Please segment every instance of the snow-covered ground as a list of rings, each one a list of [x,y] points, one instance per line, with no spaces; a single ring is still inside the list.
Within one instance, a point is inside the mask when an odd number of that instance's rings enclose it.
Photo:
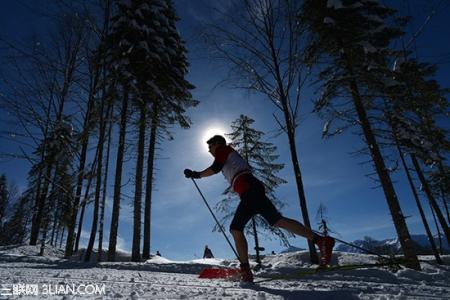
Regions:
[[[312,267],[307,261],[308,254],[304,251],[267,256],[263,261],[264,267],[256,273],[255,281],[263,281],[252,286],[241,286],[238,282],[219,279],[199,279],[198,274],[205,267],[236,266],[238,262],[219,259],[200,259],[182,262],[172,261],[163,257],[154,257],[147,262],[139,263],[123,262],[85,263],[63,259],[61,250],[48,249],[46,258],[37,256],[40,248],[31,246],[0,247],[0,295],[0,299],[11,299],[24,298],[31,299],[40,298],[53,293],[49,298],[69,299],[83,297],[93,297],[97,299],[231,299],[391,299],[450,299],[450,256],[444,257],[447,266],[438,266],[434,264],[431,257],[422,257],[422,272],[406,269],[393,273],[381,267],[370,267],[354,270],[338,270],[303,276],[293,279],[279,279],[264,281],[269,278],[300,271]],[[331,263],[340,265],[370,263],[376,263],[376,257],[369,255],[352,253],[336,252]],[[98,294],[93,293],[95,284],[98,288]],[[74,294],[66,288],[74,287]],[[31,287],[28,291],[18,287]],[[76,289],[83,285],[85,290]]]

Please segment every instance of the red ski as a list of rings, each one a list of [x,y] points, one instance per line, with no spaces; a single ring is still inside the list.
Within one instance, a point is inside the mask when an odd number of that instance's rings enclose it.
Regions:
[[[235,279],[233,278],[239,279],[240,277],[240,273],[241,273],[240,269],[232,268],[206,268],[200,273],[199,278],[208,279],[225,279],[223,278]]]

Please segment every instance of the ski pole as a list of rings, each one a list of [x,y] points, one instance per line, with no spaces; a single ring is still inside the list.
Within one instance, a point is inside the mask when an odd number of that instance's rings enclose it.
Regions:
[[[389,257],[384,256],[375,252],[369,250],[354,244],[347,242],[335,237],[332,237],[332,238],[341,243],[349,246],[363,251],[369,254],[375,255],[381,258],[392,262],[398,264],[398,262],[393,259]],[[320,232],[313,230],[316,234],[321,234]]]
[[[216,223],[226,240],[236,256],[239,261],[240,262],[242,263],[239,256],[237,252],[231,243],[223,229],[223,228],[217,219],[209,205],[201,191],[196,182],[193,178],[191,178],[194,184],[202,198],[207,207],[214,219]]]

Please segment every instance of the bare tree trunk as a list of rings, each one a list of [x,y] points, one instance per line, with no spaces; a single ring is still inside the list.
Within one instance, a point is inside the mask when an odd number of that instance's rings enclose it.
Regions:
[[[48,187],[48,180],[51,174],[51,170],[50,166],[47,166],[47,172],[44,178],[43,178],[43,169],[40,169],[37,181],[36,201],[35,201],[33,217],[32,218],[32,222],[30,238],[30,245],[36,245],[40,229],[42,217],[42,213],[44,208],[45,202],[45,198],[47,197]],[[51,108],[53,104],[53,98],[51,98],[48,105],[46,115],[46,126],[44,130],[44,140],[48,139],[47,138],[48,132],[50,124],[50,118]],[[43,162],[45,158],[46,153],[46,146],[48,142],[44,141],[44,145],[41,154],[41,162]],[[44,183],[43,192],[41,189],[42,179],[44,179]]]
[[[56,209],[56,205],[50,201],[46,201],[44,202],[48,202],[45,208],[44,207],[44,212],[41,220],[42,220],[43,225],[41,237],[41,243],[40,256],[43,256],[47,242],[47,237],[51,220],[51,216],[50,216],[52,209]],[[47,180],[52,183],[52,187],[50,191],[50,195],[52,195],[56,185],[55,183],[57,179],[57,177],[59,173],[58,169],[59,169],[57,164],[55,170],[53,174],[52,180]]]
[[[42,170],[40,170],[38,176],[37,182],[36,185],[35,200],[32,218],[30,236],[30,245],[35,245],[37,244],[38,234],[39,230],[36,231],[36,227],[41,225],[39,224],[38,223],[38,216],[37,212],[39,211],[39,206],[41,199],[41,190],[42,182],[41,184],[42,174]],[[40,160],[43,161],[43,158]]]
[[[41,204],[41,188],[43,171],[41,167],[37,179],[37,187],[35,199],[34,210],[32,218],[32,223],[30,239],[30,245],[36,245],[38,237],[41,216],[38,217],[39,207]],[[44,130],[44,140],[48,139],[47,138],[50,122],[50,116],[51,110],[53,103],[53,97],[51,97],[49,101],[46,113],[46,122]],[[46,142],[41,151],[40,157],[40,161],[43,162],[45,157],[46,147]]]
[[[150,135],[147,165],[146,189],[145,200],[144,223],[143,251],[142,259],[150,259],[151,230],[151,212],[152,200],[153,178],[153,173],[155,154],[158,123],[159,114],[158,107],[156,103],[154,103],[153,108],[152,123]]]
[[[86,197],[85,197],[81,204],[81,209],[78,224],[77,233],[75,237],[74,253],[75,251],[76,253],[79,249],[79,246],[81,235],[83,225],[85,209],[86,207],[88,198]],[[88,196],[88,193],[90,189],[90,185],[89,183],[86,189],[86,193]]]
[[[44,256],[45,252],[46,244],[47,232],[47,228],[45,225],[45,229],[44,227],[41,240],[41,244],[39,256]]]
[[[51,201],[48,205],[48,210],[46,214],[46,228],[50,228],[50,222],[52,222],[52,231],[50,241],[50,245],[53,245],[55,232],[57,224],[57,221],[59,213],[58,208],[61,202],[60,198],[58,195],[56,199],[52,198],[54,197],[50,198],[50,202]],[[59,169],[60,171],[60,167],[57,163],[56,166],[53,176],[52,182],[52,187],[49,195],[57,195],[58,193],[57,189],[58,189],[62,188],[58,186],[57,181],[58,176],[60,176]],[[50,215],[53,209],[53,221]]]
[[[56,205],[56,207],[54,209],[53,221],[51,237],[50,242],[51,245],[54,245],[55,238],[55,234],[57,226],[58,210],[58,205]]]
[[[410,154],[415,169],[421,183],[423,189],[433,210],[436,214],[438,220],[444,232],[448,244],[450,245],[450,229],[441,210],[434,197],[422,171],[419,163],[415,155],[416,154]]]
[[[92,90],[88,102],[88,106],[84,120],[83,131],[81,142],[82,142],[82,146],[79,165],[77,175],[77,186],[73,205],[70,213],[69,220],[65,253],[66,258],[72,256],[74,248],[74,236],[76,224],[76,219],[78,214],[82,190],[84,177],[85,173],[85,166],[86,160],[89,141],[90,128],[90,117],[94,98],[92,93],[94,92]],[[78,246],[76,248],[78,251]],[[84,209],[83,214],[84,216]]]
[[[99,263],[102,259],[103,237],[104,217],[107,186],[108,173],[109,165],[110,149],[111,137],[112,119],[113,111],[113,106],[111,103],[108,107],[105,117],[108,119],[104,121],[103,131],[105,131],[109,122],[107,154],[106,162],[104,183],[103,188],[103,192],[101,205],[100,220],[98,252],[97,260]],[[109,25],[111,9],[111,0],[107,0],[103,2],[104,6],[104,18],[102,34],[100,44],[102,47],[107,34],[109,30]],[[103,67],[102,71],[103,77],[103,101],[108,94],[106,94],[105,86],[107,81],[106,78],[105,60],[103,60]],[[98,50],[99,52],[99,58],[106,55],[103,51]],[[101,173],[102,168],[101,164],[99,169]],[[102,138],[104,141],[104,132],[103,134]],[[99,186],[102,184],[100,182]],[[103,47],[99,48],[102,49]]]
[[[59,105],[56,114],[56,125],[60,122],[62,118],[66,101],[68,96],[70,87],[73,82],[73,76],[77,66],[77,61],[83,38],[83,29],[78,28],[78,31],[74,32],[69,30],[67,31],[61,31],[63,34],[61,40],[70,40],[70,43],[62,43],[62,49],[64,53],[61,64],[64,66],[62,72],[64,79],[62,83],[62,87],[59,94]],[[41,221],[39,218],[42,218],[42,210],[40,210],[45,201],[45,198],[43,203],[42,199],[38,205],[37,219],[35,222],[30,240],[30,244],[35,244]],[[52,159],[48,166],[51,171],[52,166],[55,162]],[[64,36],[65,33],[72,34],[69,36]],[[49,183],[43,183],[48,188]],[[48,177],[44,180],[49,181]],[[59,70],[54,71],[58,72]]]
[[[441,183],[439,183],[440,193],[441,191],[441,197],[446,213],[447,217],[447,221],[450,226],[450,213],[449,209],[445,192],[444,193],[444,188],[441,181]],[[446,172],[443,164],[442,161],[439,161],[439,165],[438,163],[440,174],[441,172],[442,176],[446,176]]]
[[[64,236],[65,230],[65,226],[62,227],[62,232],[61,234],[59,248],[63,248],[62,247]]]
[[[121,191],[122,179],[123,163],[125,148],[126,129],[127,123],[129,95],[128,87],[124,87],[122,103],[119,136],[119,142],[117,152],[116,167],[115,172],[114,195],[111,221],[109,241],[108,257],[108,261],[114,261],[116,252],[118,230],[120,209]]]
[[[343,57],[346,64],[346,68],[350,79],[348,83],[351,93],[354,105],[356,109],[360,124],[370,152],[387,201],[388,205],[406,261],[405,265],[416,270],[420,270],[420,266],[408,228],[398,200],[398,198],[388,171],[385,165],[384,160],[373,132],[357,85],[355,81],[351,61],[346,52],[344,52]]]
[[[438,238],[439,247],[439,251],[443,256],[444,252],[443,254],[442,235],[439,226],[436,216],[436,215],[430,203],[429,203],[431,214],[432,212],[432,215]]]
[[[446,199],[444,190],[443,190],[442,186],[440,187],[441,193],[441,197],[447,216],[447,221],[450,225],[450,215],[449,208],[447,203],[447,199]]]
[[[272,34],[268,33],[269,40],[270,52],[274,66],[275,74],[275,78],[279,92],[282,109],[285,121],[287,135],[290,148],[291,158],[293,166],[300,206],[303,219],[303,223],[305,227],[311,230],[311,227],[304,188],[301,170],[297,154],[295,138],[295,126],[289,106],[287,95],[286,96],[282,77],[276,49],[275,46],[275,38]],[[317,264],[319,261],[315,246],[312,240],[307,240],[310,256],[311,263]]]
[[[112,121],[113,111],[113,106],[110,111],[109,118],[110,119],[105,122],[109,123],[108,135],[108,139],[106,159],[105,173],[104,178],[103,187],[103,191],[101,205],[100,219],[99,230],[98,252],[99,254],[96,261],[100,262],[102,260],[103,240],[104,220],[106,200],[108,175],[110,155],[111,137],[112,129],[113,125]]]
[[[144,155],[145,150],[144,148],[145,138],[146,116],[147,110],[144,102],[143,104],[142,102],[140,110],[139,129],[139,134],[138,143],[136,168],[135,179],[135,189],[133,221],[133,233],[132,256],[132,261],[139,262],[141,258],[140,251],[141,229],[141,214],[142,190]]]
[[[54,246],[57,247],[59,243],[60,245],[62,241],[65,229],[65,224],[64,226],[62,218],[59,218],[58,224],[57,226],[56,237]],[[61,246],[58,247],[61,248]]]
[[[60,233],[61,229],[60,226],[60,222],[58,222],[58,224],[56,228],[55,238],[53,246],[56,247],[57,247],[58,243],[60,239]]]
[[[304,224],[309,230],[311,227],[304,188],[301,170],[297,155],[296,145],[295,138],[294,130],[288,112],[288,108],[286,103],[282,105],[285,106],[284,112],[286,123],[288,138],[290,147],[291,157],[292,162],[297,186],[297,190]],[[318,263],[318,258],[316,250],[313,241],[307,239],[310,256],[311,263]]]
[[[81,203],[81,210],[79,218],[77,234],[76,235],[74,251],[77,252],[79,248],[79,246],[81,235],[83,224],[84,215],[86,206],[89,199],[90,190],[93,179],[92,175],[89,179],[86,187],[83,201]],[[97,167],[97,163],[98,151],[96,151],[96,153],[93,164],[92,165],[91,172]]]
[[[109,105],[105,113],[106,94],[103,93],[101,102],[100,115],[100,129],[98,143],[97,147],[98,149],[97,174],[96,181],[96,186],[94,202],[93,217],[90,236],[84,259],[85,262],[89,262],[93,249],[97,232],[99,214],[100,196],[102,185],[103,154],[106,126],[106,116],[108,116],[111,105]]]
[[[435,256],[437,264],[443,264],[441,259],[432,234],[422,206],[417,192],[413,182],[412,177],[409,170],[404,157],[403,152],[398,143],[397,139],[395,139],[396,146],[400,156],[402,163],[404,169],[407,176],[408,181],[421,217],[428,239],[432,249],[433,255]]]
[[[52,169],[49,165],[47,168],[46,174],[44,178],[44,186],[42,191],[39,196],[37,209],[36,216],[33,221],[36,222],[32,225],[30,239],[30,245],[36,245],[41,227],[42,220],[45,207],[45,204],[49,187],[50,183],[50,180]]]
[[[94,95],[97,89],[100,74],[99,69],[98,61],[101,56],[101,52],[97,52],[96,58],[94,60],[92,74],[89,90],[89,94],[86,114],[84,120],[82,142],[82,148],[80,158],[80,162],[78,170],[77,182],[77,186],[73,208],[70,215],[70,219],[68,227],[67,241],[66,244],[65,257],[70,257],[73,253],[74,245],[74,236],[76,224],[76,219],[78,212],[80,203],[84,174],[84,170],[89,140],[90,129],[91,113],[94,103]],[[105,0],[103,29],[100,42],[101,44],[108,30],[109,24],[109,19],[111,7],[111,0]],[[79,239],[77,234],[76,251],[78,250]],[[83,216],[84,214],[84,208],[83,210]]]

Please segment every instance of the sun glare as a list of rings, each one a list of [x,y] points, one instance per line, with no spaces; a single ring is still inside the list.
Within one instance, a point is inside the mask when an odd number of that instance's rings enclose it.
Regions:
[[[223,129],[219,127],[211,127],[204,131],[201,142],[201,145],[205,152],[208,152],[208,148],[206,143],[209,139],[215,135],[220,135],[224,136],[228,144],[228,140],[225,135],[226,131]]]

